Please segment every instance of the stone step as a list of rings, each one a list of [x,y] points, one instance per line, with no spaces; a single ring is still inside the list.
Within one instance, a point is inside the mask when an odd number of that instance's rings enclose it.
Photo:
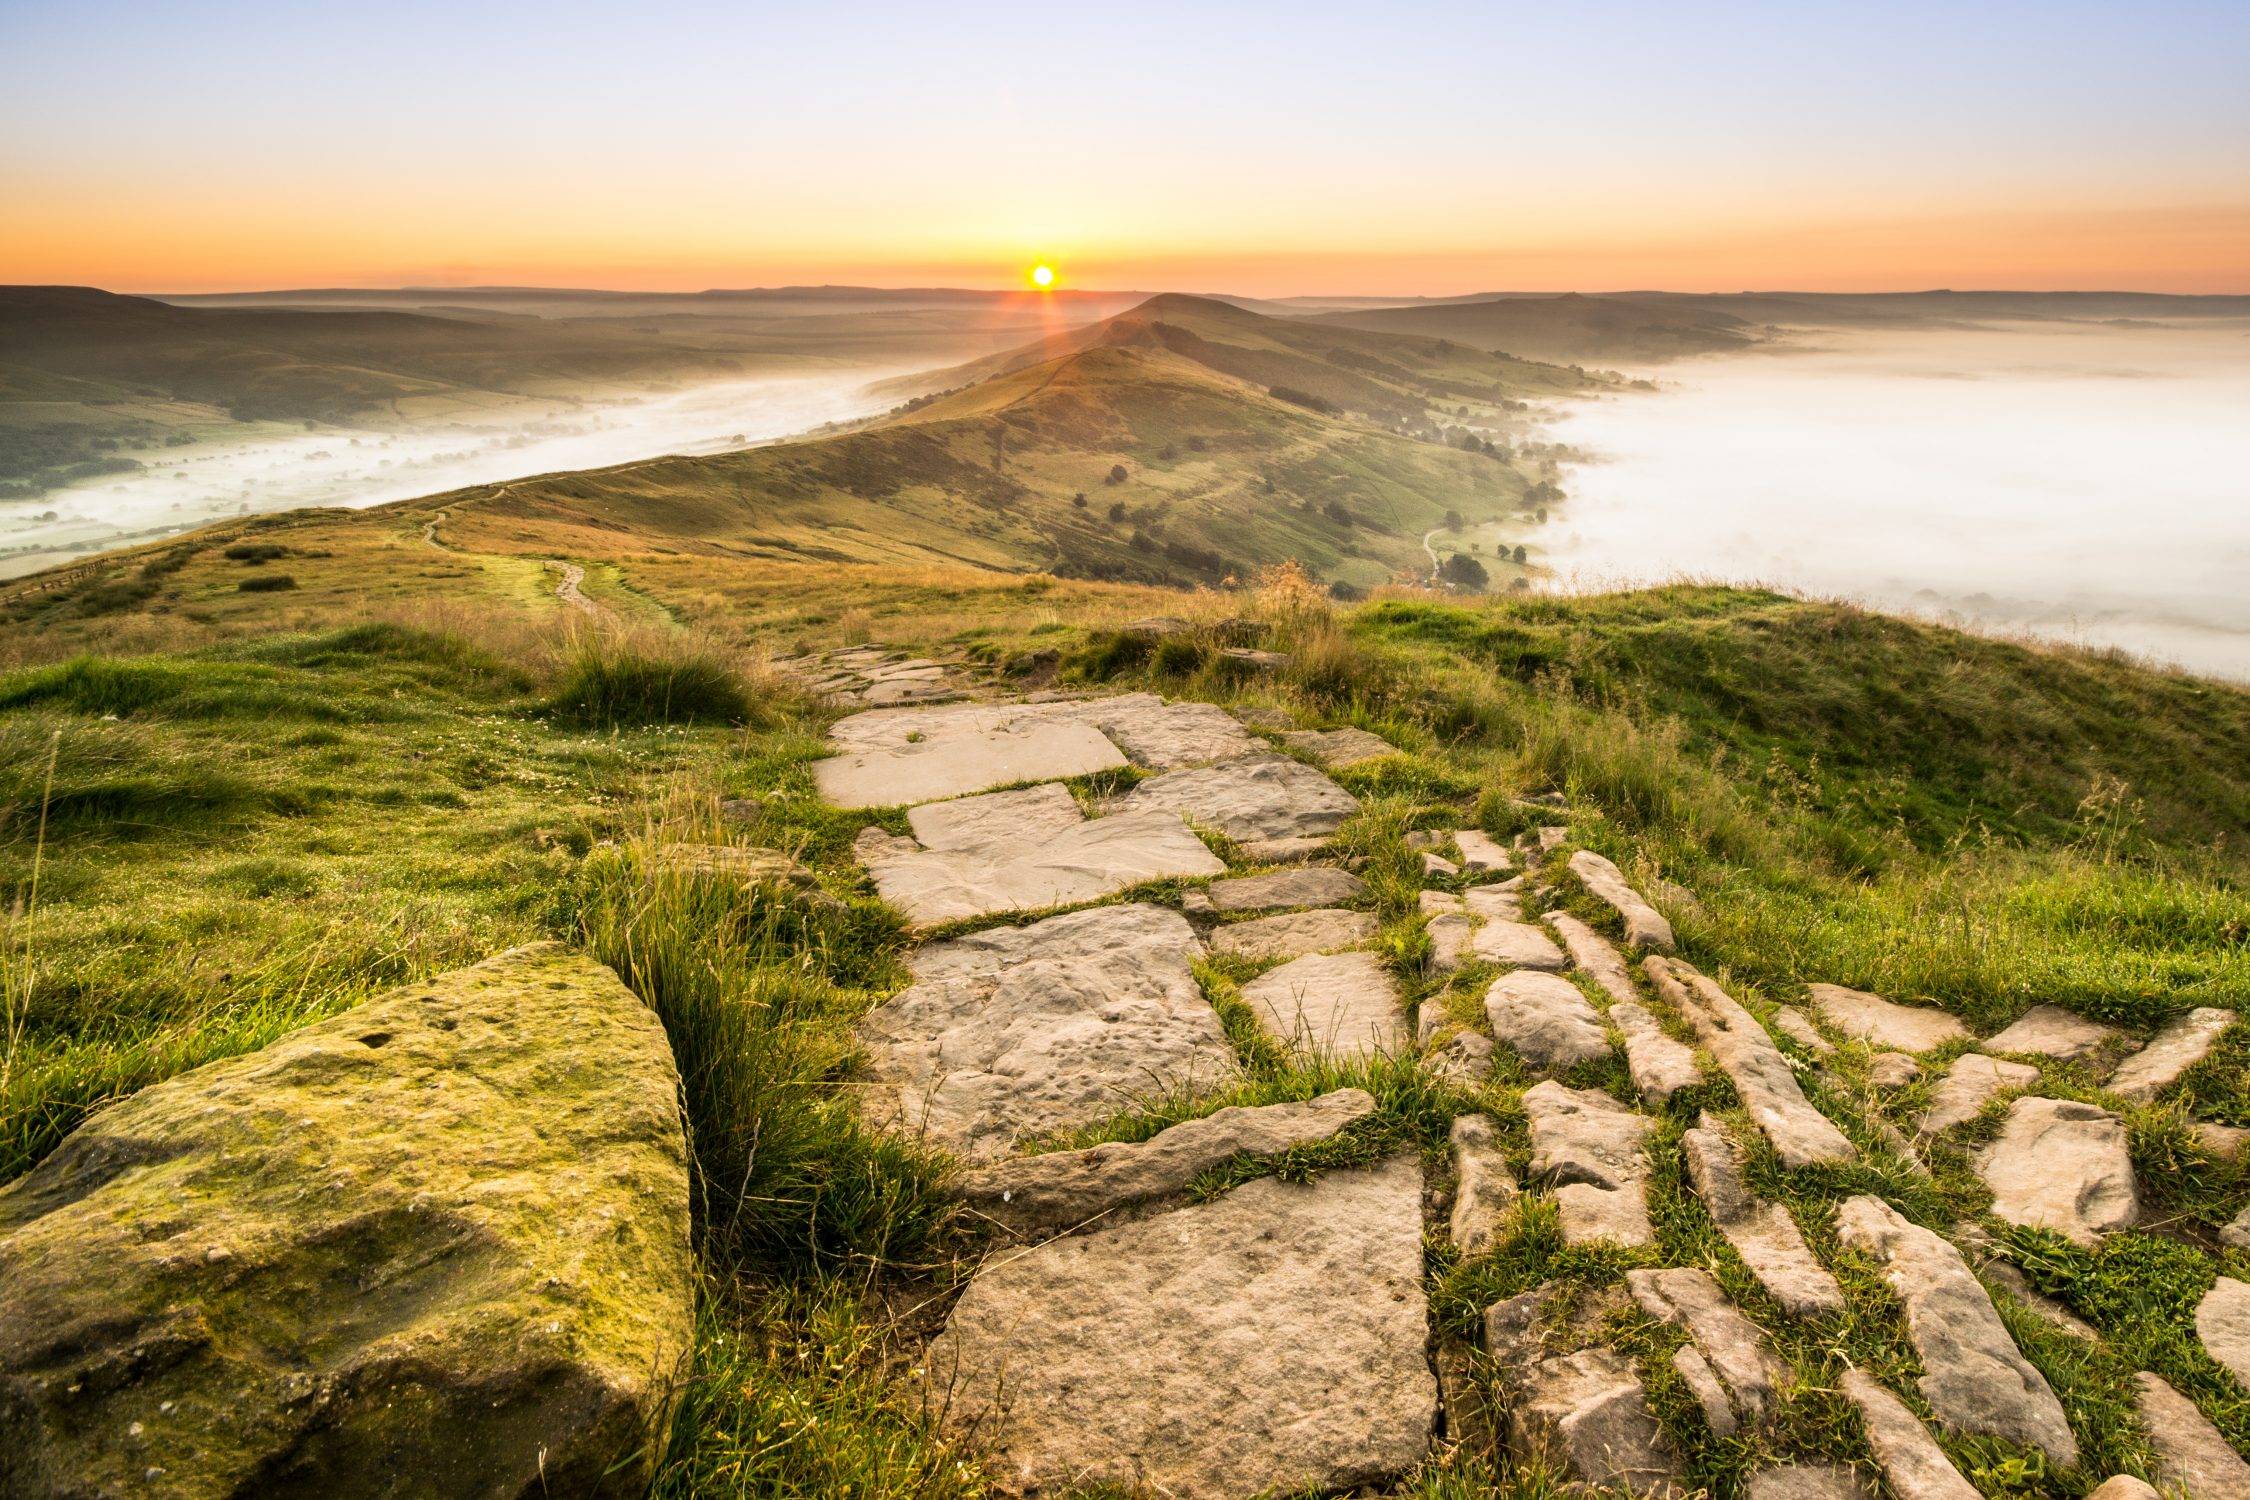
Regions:
[[[1227,1108],[1167,1128],[1142,1143],[1105,1143],[1093,1147],[1013,1159],[965,1174],[953,1187],[956,1194],[985,1217],[1018,1233],[1077,1226],[1108,1212],[1183,1193],[1197,1176],[1240,1156],[1270,1156],[1297,1146],[1325,1141],[1376,1112],[1376,1101],[1362,1089],[1343,1089],[1306,1102]]]
[[[1755,1017],[1694,968],[1681,961],[1651,955],[1642,965],[1660,994],[1683,1015],[1734,1085],[1753,1121],[1790,1168],[1855,1160],[1858,1153],[1841,1131],[1806,1099],[1788,1062]]]
[[[1396,1157],[1372,1171],[1333,1170],[1306,1184],[1259,1178],[1214,1201],[992,1257],[970,1282],[924,1361],[932,1406],[946,1430],[974,1444],[1005,1488],[1040,1492],[1104,1484],[1200,1500],[1377,1485],[1410,1469],[1431,1450],[1439,1410],[1422,1284],[1422,1177],[1416,1161]]]
[[[871,1085],[863,1096],[863,1111],[876,1125],[921,1137],[972,1162],[989,1162],[1007,1156],[1024,1140],[1098,1124],[1141,1098],[1224,1083],[1236,1076],[1236,1056],[1218,1016],[1201,993],[1191,966],[1203,947],[1184,917],[1165,908],[1136,903],[1066,914],[1020,927],[996,928],[923,948],[909,963],[915,983],[871,1011],[860,1027]]]
[[[1925,1368],[1917,1386],[1943,1426],[1958,1433],[1998,1437],[2046,1451],[2058,1464],[2075,1464],[2079,1449],[2054,1391],[2014,1346],[1989,1297],[1956,1248],[1940,1236],[1909,1221],[1880,1199],[1864,1195],[1848,1199],[1837,1211],[1838,1242],[1867,1254],[1879,1263],[1888,1286],[1905,1308],[1909,1336]]]
[[[192,1069],[106,1106],[0,1197],[0,1489],[18,1495],[395,1494],[396,1475],[367,1468],[411,1455],[413,1488],[427,1494],[639,1493],[650,1481],[690,1349],[694,1300],[687,1156],[673,1055],[660,1021],[607,967],[551,943],[392,990],[246,1055]]]

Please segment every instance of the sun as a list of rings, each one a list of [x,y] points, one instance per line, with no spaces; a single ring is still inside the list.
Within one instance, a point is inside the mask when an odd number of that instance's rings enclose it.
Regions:
[[[1032,267],[1028,273],[1029,280],[1037,289],[1048,290],[1054,286],[1056,279],[1056,273],[1053,267],[1043,262]]]

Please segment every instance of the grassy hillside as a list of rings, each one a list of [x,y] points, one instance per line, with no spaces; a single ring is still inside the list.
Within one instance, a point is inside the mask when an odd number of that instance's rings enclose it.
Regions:
[[[1756,340],[1751,325],[1728,312],[1708,308],[1643,302],[1625,298],[1568,294],[1552,297],[1516,297],[1323,314],[1316,321],[1323,325],[1434,337],[1531,359],[1581,363],[1641,363],[1744,349]]]

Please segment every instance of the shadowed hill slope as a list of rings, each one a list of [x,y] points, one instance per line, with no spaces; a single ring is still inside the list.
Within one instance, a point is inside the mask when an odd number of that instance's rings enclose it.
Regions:
[[[1645,362],[1744,349],[1756,341],[1752,325],[1730,313],[1705,307],[1647,303],[1628,299],[1569,294],[1553,297],[1522,297],[1326,314],[1315,320],[1320,325],[1440,338],[1531,359],[1571,362]]]

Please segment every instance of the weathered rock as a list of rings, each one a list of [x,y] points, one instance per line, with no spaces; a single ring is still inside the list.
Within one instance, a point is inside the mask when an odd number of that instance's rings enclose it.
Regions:
[[[862,1106],[877,1123],[918,1135],[975,1162],[1005,1157],[1024,1138],[1096,1124],[1141,1097],[1215,1083],[1234,1075],[1234,1054],[1217,1015],[1201,994],[1190,965],[1202,947],[1184,918],[1162,907],[1135,904],[1072,913],[1016,928],[995,928],[922,949],[910,963],[916,983],[872,1011],[860,1026],[874,1083]]]
[[[1085,814],[1067,787],[1050,781],[1035,786],[923,804],[908,811],[908,822],[915,841],[928,850],[952,852],[1010,845],[1034,847],[1085,822]]]
[[[2234,1011],[2211,1007],[2198,1008],[2163,1029],[2143,1050],[2123,1061],[2106,1084],[2109,1090],[2129,1099],[2147,1100],[2176,1082],[2189,1069],[2202,1061],[2235,1019]]]
[[[1372,914],[1331,908],[1297,912],[1288,912],[1214,928],[1208,942],[1213,952],[1255,959],[1284,959],[1356,946],[1373,937],[1378,926]]]
[[[1839,1465],[1814,1465],[1792,1464],[1763,1471],[1752,1477],[1746,1490],[1747,1500],[1879,1500],[1875,1490],[1852,1469]]]
[[[1524,881],[1522,876],[1516,876],[1508,880],[1470,888],[1460,895],[1466,910],[1479,920],[1521,921],[1523,916],[1521,903]]]
[[[921,926],[1007,912],[1036,910],[1097,900],[1149,880],[1220,875],[1225,867],[1177,814],[1158,812],[1124,813],[1087,821],[1072,803],[1068,811],[1078,821],[1064,822],[1052,794],[1033,789],[948,802],[948,818],[927,820],[948,847],[931,847],[869,827],[855,840],[854,853],[869,870],[879,894]]]
[[[1849,1035],[1882,1047],[1907,1052],[1921,1052],[1973,1035],[1958,1018],[1946,1012],[1926,1007],[1902,1005],[1874,994],[1835,984],[1809,984],[1807,992],[1815,1007],[1829,1023]]]
[[[1430,965],[1436,973],[1449,973],[1461,967],[1470,956],[1473,930],[1468,917],[1457,912],[1442,912],[1428,918],[1424,925],[1431,944]]]
[[[1816,1058],[1826,1058],[1834,1054],[1835,1048],[1818,1029],[1810,1017],[1798,1009],[1788,1006],[1776,1006],[1774,1014],[1774,1023],[1781,1033]]]
[[[1434,916],[1444,914],[1465,914],[1466,908],[1462,897],[1455,893],[1427,889],[1416,892],[1418,910],[1426,916]]]
[[[1644,1103],[1662,1107],[1677,1091],[1698,1085],[1702,1079],[1691,1050],[1665,1033],[1654,1016],[1637,1002],[1622,1002],[1612,1006],[1607,1016],[1623,1037],[1630,1076]]]
[[[2022,1356],[2009,1337],[1989,1297],[1954,1246],[1935,1233],[1913,1224],[1879,1199],[1863,1195],[1849,1199],[1837,1210],[1838,1241],[1868,1254],[1882,1266],[1886,1282],[1905,1307],[1910,1337],[1925,1368],[1918,1387],[1941,1423],[1956,1432],[1990,1435],[2041,1448],[2062,1465],[2075,1464],[2078,1449],[2060,1404],[2042,1376]]]
[[[2246,1207],[2237,1217],[2219,1231],[2218,1237],[2223,1244],[2239,1249],[2250,1249],[2250,1207]]]
[[[1364,883],[1350,872],[1327,866],[1308,866],[1266,874],[1215,881],[1208,891],[1215,909],[1225,912],[1281,907],[1309,907],[1331,905],[1358,899],[1368,894]]]
[[[1581,1182],[1604,1188],[1616,1188],[1642,1179],[1646,1169],[1643,1147],[1654,1122],[1596,1089],[1573,1089],[1548,1079],[1532,1087],[1523,1096],[1532,1147],[1530,1170],[1538,1178],[1557,1183]]]
[[[1771,1351],[1760,1329],[1733,1306],[1710,1273],[1695,1268],[1636,1269],[1626,1273],[1626,1284],[1637,1305],[1651,1318],[1687,1330],[1696,1348],[1724,1385],[1735,1415],[1745,1424],[1759,1425],[1775,1412],[1790,1371]]]
[[[1537,830],[1535,842],[1539,853],[1543,856],[1548,854],[1569,840],[1569,829],[1563,825],[1546,825]]]
[[[945,1427],[975,1444],[1004,1485],[1029,1491],[1107,1484],[1196,1499],[1372,1485],[1411,1467],[1428,1451],[1437,1415],[1437,1388],[1424,1354],[1427,1310],[1421,1283],[1421,1175],[1414,1161],[1396,1159],[1371,1172],[1330,1171],[1307,1185],[1260,1178],[1209,1202],[993,1258],[969,1285],[924,1363]]]
[[[1967,1053],[1956,1060],[1944,1079],[1932,1089],[1929,1104],[1918,1125],[1924,1135],[1935,1135],[1974,1119],[1988,1101],[2007,1089],[2028,1087],[2038,1083],[2038,1068],[1997,1060],[1980,1053]]]
[[[1460,874],[1460,868],[1451,861],[1433,852],[1425,852],[1421,857],[1422,875],[1427,878],[1450,879]]]
[[[1089,724],[1035,720],[1003,724],[978,735],[944,734],[924,740],[850,751],[812,764],[815,783],[823,798],[839,807],[854,808],[917,803],[975,793],[1016,782],[1064,778],[1120,768],[1129,763],[1116,746]],[[908,712],[947,713],[948,708]]]
[[[1533,1069],[1550,1074],[1563,1071],[1579,1064],[1607,1057],[1612,1050],[1598,1012],[1575,986],[1555,974],[1519,969],[1497,978],[1485,994],[1485,1009],[1496,1039],[1512,1047]]]
[[[660,1452],[693,1326],[686,1149],[671,1051],[659,1020],[603,965],[541,943],[383,995],[253,1052],[159,1082],[95,1114],[0,1199],[0,1492],[12,1496],[394,1495],[406,1473],[418,1493],[470,1496],[641,1494]]]
[[[1543,913],[1542,918],[1561,939],[1572,964],[1593,978],[1614,1001],[1629,1003],[1638,1001],[1639,996],[1623,958],[1609,942],[1584,922],[1567,912],[1555,910]]]
[[[1124,810],[1169,809],[1238,841],[1326,838],[1359,808],[1356,799],[1316,769],[1278,754],[1258,754],[1207,766],[1166,772],[1135,785],[1121,800]]]
[[[2232,1372],[2240,1383],[2250,1389],[2250,1283],[2221,1275],[2197,1305],[2196,1319],[2197,1333],[2210,1357]]]
[[[1449,1227],[1453,1242],[1465,1258],[1485,1254],[1497,1243],[1504,1220],[1519,1192],[1490,1117],[1482,1115],[1461,1115],[1452,1122],[1449,1141],[1456,1182]]]
[[[1473,874],[1504,874],[1514,869],[1514,860],[1505,847],[1480,830],[1462,829],[1454,832],[1454,842],[1464,869]]]
[[[2123,1037],[2117,1029],[2082,1017],[2060,1007],[2042,1004],[2033,1007],[2003,1031],[1986,1040],[1983,1046],[1991,1052],[2045,1055],[2066,1061],[2082,1058]]]
[[[1532,1087],[1523,1097],[1533,1149],[1530,1167],[1533,1175],[1556,1185],[1553,1192],[1566,1241],[1574,1244],[1609,1238],[1630,1246],[1653,1243],[1654,1233],[1646,1212],[1644,1143],[1654,1123],[1596,1090],[1574,1090],[1549,1080]]]
[[[1678,1458],[1664,1438],[1648,1403],[1645,1389],[1628,1359],[1608,1349],[1592,1348],[1531,1363],[1514,1376],[1510,1428],[1517,1453],[1537,1457],[1588,1487],[1611,1487],[1648,1500],[1665,1500],[1683,1493]]]
[[[1242,998],[1272,1035],[1299,1052],[1344,1058],[1376,1053],[1399,1054],[1407,1048],[1408,1039],[1397,990],[1379,956],[1365,952],[1300,957],[1266,973],[1243,987]]]
[[[1722,1438],[1735,1436],[1741,1427],[1724,1384],[1709,1363],[1692,1342],[1675,1350],[1669,1362],[1695,1400],[1711,1433]]]
[[[1428,1054],[1424,1066],[1435,1076],[1443,1081],[1466,1087],[1481,1086],[1491,1075],[1495,1053],[1494,1043],[1482,1034],[1474,1031],[1460,1031]]]
[[[2110,1478],[2088,1494],[2085,1500],[2163,1500],[2158,1492],[2145,1481],[2130,1475],[2118,1475]]]
[[[1655,1245],[1655,1232],[1647,1210],[1645,1183],[1635,1181],[1613,1190],[1582,1183],[1569,1183],[1552,1191],[1565,1244],[1578,1245],[1609,1240],[1630,1248]]]
[[[1376,1101],[1362,1089],[1337,1090],[1307,1102],[1228,1108],[1173,1126],[1138,1144],[1111,1142],[1089,1148],[1012,1159],[966,1174],[955,1187],[958,1196],[989,1218],[1017,1231],[1075,1226],[1115,1209],[1182,1193],[1195,1177],[1240,1155],[1265,1156],[1330,1138],[1376,1112]]]
[[[2236,1500],[2250,1493],[2250,1466],[2193,1403],[2156,1375],[2146,1372],[2136,1374],[2136,1415],[2156,1457],[2154,1477],[2161,1488],[2183,1492],[2188,1500]]]
[[[1615,909],[1624,923],[1628,945],[1639,950],[1669,953],[1676,947],[1673,931],[1668,921],[1629,884],[1614,863],[1593,851],[1580,849],[1571,855],[1567,866],[1593,896]]]
[[[2010,1223],[2053,1230],[2080,1245],[2092,1246],[2105,1234],[2132,1225],[2138,1218],[2138,1194],[2123,1121],[2114,1114],[2087,1103],[2021,1096],[2011,1104],[2002,1133],[1978,1155],[1976,1169],[1994,1195],[1991,1212]]]
[[[1922,1071],[1920,1064],[1909,1055],[1897,1052],[1878,1052],[1871,1058],[1868,1070],[1869,1082],[1879,1089],[1897,1089],[1906,1087],[1920,1078]]]
[[[1252,863],[1267,864],[1285,864],[1311,859],[1327,851],[1330,843],[1327,835],[1260,839],[1253,838],[1236,840],[1237,846],[1244,858]]]
[[[2099,1332],[2060,1303],[2041,1294],[2031,1287],[2019,1268],[2005,1261],[1994,1259],[1985,1262],[1978,1271],[1987,1283],[1996,1285],[2047,1323],[2065,1333],[2090,1341],[2099,1340]]]
[[[1324,731],[1291,731],[1280,735],[1284,743],[1330,768],[1341,768],[1400,753],[1396,747],[1378,736],[1354,726]]]
[[[1787,1061],[1757,1020],[1708,978],[1683,962],[1652,956],[1644,961],[1644,970],[1662,995],[1680,1011],[1733,1082],[1747,1112],[1786,1164],[1793,1169],[1818,1163],[1855,1160],[1858,1153],[1841,1131],[1806,1099]]]
[[[2250,1148],[2250,1129],[2228,1126],[2212,1122],[2199,1121],[2191,1125],[2191,1132],[2198,1146],[2210,1154],[2223,1160],[2240,1160]]]
[[[1748,1187],[1735,1146],[1707,1114],[1696,1127],[1682,1137],[1683,1156],[1691,1182],[1719,1230],[1771,1296],[1791,1314],[1801,1317],[1835,1316],[1844,1312],[1845,1300],[1837,1282],[1813,1254],[1784,1204],[1759,1200]]]
[[[1839,1387],[1859,1412],[1871,1452],[1882,1469],[1887,1486],[1895,1500],[1982,1500],[1981,1493],[1960,1474],[1927,1430],[1897,1396],[1857,1369],[1844,1372]]]
[[[1517,968],[1554,972],[1567,968],[1567,960],[1562,952],[1543,930],[1528,923],[1506,920],[1486,920],[1472,935],[1472,948],[1477,957]]]

